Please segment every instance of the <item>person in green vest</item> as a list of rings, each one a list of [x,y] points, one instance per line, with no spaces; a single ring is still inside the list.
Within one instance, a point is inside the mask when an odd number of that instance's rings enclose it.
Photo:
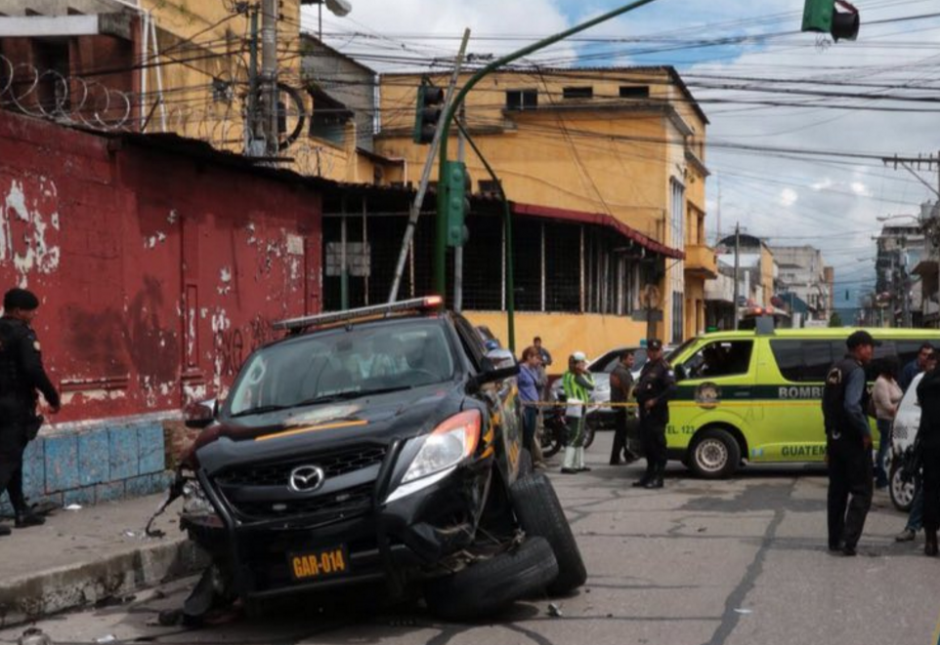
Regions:
[[[573,474],[591,470],[585,466],[583,445],[585,436],[584,429],[586,410],[585,404],[589,402],[595,386],[594,380],[587,368],[587,362],[585,354],[581,352],[574,352],[569,359],[569,368],[563,376],[563,388],[567,403],[566,416],[566,423],[568,430],[568,443],[566,448],[564,462],[561,472],[565,474]]]

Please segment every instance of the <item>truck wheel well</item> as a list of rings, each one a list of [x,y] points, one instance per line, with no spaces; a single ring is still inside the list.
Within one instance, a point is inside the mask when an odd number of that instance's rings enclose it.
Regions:
[[[742,432],[736,427],[727,423],[712,423],[700,428],[693,437],[689,445],[689,451],[693,448],[696,442],[705,431],[712,429],[722,429],[732,435],[739,447],[742,458],[747,459],[749,455],[749,450],[747,442]]]

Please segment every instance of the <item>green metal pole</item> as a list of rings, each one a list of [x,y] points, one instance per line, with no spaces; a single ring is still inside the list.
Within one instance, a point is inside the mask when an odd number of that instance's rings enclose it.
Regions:
[[[515,354],[515,333],[514,318],[515,302],[514,279],[514,252],[512,232],[512,220],[510,203],[494,170],[483,155],[462,123],[458,121],[458,126],[464,137],[483,164],[492,179],[495,183],[504,207],[504,226],[506,234],[506,277],[505,282],[507,294],[507,315],[508,341],[510,350]]]
[[[251,143],[254,139],[256,135],[258,91],[258,10],[256,5],[251,11],[250,20],[251,35],[250,44],[249,81],[248,114],[248,122],[247,127],[249,131],[249,135],[245,138],[249,143],[249,148],[253,147]],[[252,149],[246,151],[249,155],[253,154]]]
[[[443,130],[440,143],[438,178],[443,177],[443,169],[447,158],[449,129],[457,110],[471,89],[483,78],[495,70],[507,64],[582,31],[655,1],[656,0],[638,0],[632,3],[612,11],[560,33],[546,38],[494,61],[476,73],[460,91],[454,101],[449,104],[444,115]],[[439,190],[437,196],[437,216],[436,243],[434,259],[434,279],[435,290],[446,302],[446,259],[447,237],[445,213],[445,200],[444,191]]]

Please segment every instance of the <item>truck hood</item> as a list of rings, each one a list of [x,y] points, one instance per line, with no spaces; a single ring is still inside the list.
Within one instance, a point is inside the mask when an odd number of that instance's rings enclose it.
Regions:
[[[389,444],[393,439],[406,439],[431,432],[439,422],[460,411],[464,397],[461,389],[452,382],[407,391],[368,396],[352,400],[221,420],[203,431],[195,443],[193,456],[195,462],[211,474],[223,468],[248,463],[272,461],[300,456],[306,453],[337,449],[359,443]]]

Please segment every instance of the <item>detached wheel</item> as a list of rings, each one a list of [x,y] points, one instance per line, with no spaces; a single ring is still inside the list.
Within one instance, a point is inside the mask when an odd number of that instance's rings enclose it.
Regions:
[[[904,470],[898,459],[892,460],[892,462],[889,473],[889,493],[892,503],[896,509],[902,512],[909,512],[911,508],[914,495],[914,481],[912,477],[906,480]]]
[[[566,594],[583,585],[587,577],[586,569],[578,545],[556,494],[548,478],[539,472],[514,483],[511,489],[513,508],[521,526],[528,536],[539,536],[547,540],[550,545],[558,565],[558,577],[548,585],[548,591],[552,594]]]
[[[518,473],[519,479],[529,475],[534,472],[533,458],[531,452],[525,448],[520,449]]]
[[[459,621],[484,617],[493,614],[521,598],[537,594],[558,576],[558,565],[547,540],[539,537],[528,537],[517,549],[500,554],[490,559],[475,563],[455,574],[427,581],[425,588],[425,600],[431,612],[443,619]]]
[[[690,449],[689,467],[697,476],[708,479],[718,479],[728,477],[735,472],[741,460],[740,447],[734,437],[728,431],[718,428],[713,428],[702,432],[696,439]]]

